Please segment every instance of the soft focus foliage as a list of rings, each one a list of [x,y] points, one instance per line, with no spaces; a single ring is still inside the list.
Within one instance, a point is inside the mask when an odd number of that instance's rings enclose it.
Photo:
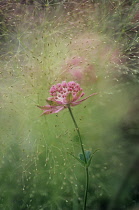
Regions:
[[[1,145],[0,152],[0,209],[29,209],[33,210],[58,209],[81,209],[83,204],[84,184],[84,169],[69,155],[69,151],[77,156],[81,153],[77,135],[67,109],[57,114],[40,117],[40,111],[35,105],[44,104],[49,95],[49,90],[52,85],[65,80],[74,80],[79,82],[87,95],[96,92],[100,94],[73,108],[74,115],[78,123],[86,150],[93,151],[100,149],[93,157],[89,172],[90,176],[88,203],[88,209],[98,210],[113,209],[117,210],[138,208],[139,202],[139,171],[138,167],[139,159],[139,140],[138,89],[138,38],[137,34],[138,28],[138,4],[136,0],[130,1],[117,0],[113,1],[75,1],[60,1],[46,2],[42,5],[38,0],[33,3],[17,1],[1,1],[0,19],[1,53],[0,67],[1,77],[1,101],[0,110],[1,114],[0,141]]]

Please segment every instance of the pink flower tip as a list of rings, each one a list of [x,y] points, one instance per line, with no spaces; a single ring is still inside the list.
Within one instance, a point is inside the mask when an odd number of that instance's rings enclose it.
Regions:
[[[43,112],[42,114],[46,114],[57,113],[62,110],[69,107],[70,106],[75,106],[79,104],[87,99],[92,96],[97,94],[98,93],[94,93],[81,100],[79,100],[84,94],[83,90],[78,83],[77,83],[73,81],[68,82],[64,81],[61,83],[57,83],[59,84],[53,85],[50,89],[50,95],[53,97],[50,97],[46,100],[48,104],[49,105],[41,106],[37,106],[44,111]]]

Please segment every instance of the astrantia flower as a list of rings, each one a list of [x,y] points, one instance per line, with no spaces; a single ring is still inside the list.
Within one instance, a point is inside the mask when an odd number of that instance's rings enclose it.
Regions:
[[[94,93],[85,98],[81,100],[79,100],[84,94],[83,89],[81,88],[79,84],[73,81],[67,82],[63,81],[62,83],[57,83],[59,84],[53,85],[50,89],[50,95],[53,97],[50,97],[46,100],[48,104],[49,105],[41,106],[37,106],[44,111],[43,114],[48,114],[57,113],[62,110],[69,107],[70,106],[75,106],[86,100],[88,98],[94,95],[96,95],[96,93]]]
[[[77,56],[73,56],[73,57],[67,59],[63,65],[62,68],[61,79],[64,80],[66,79],[64,78],[70,79],[68,80],[73,80],[80,83],[81,84],[86,84],[84,85],[92,84],[92,81],[95,82],[97,78],[96,77],[95,69],[94,65],[92,65],[89,61],[89,60],[84,57]]]

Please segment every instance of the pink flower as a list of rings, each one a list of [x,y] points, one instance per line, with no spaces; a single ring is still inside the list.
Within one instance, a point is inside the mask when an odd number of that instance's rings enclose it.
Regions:
[[[89,63],[87,59],[83,57],[78,56],[74,56],[66,60],[64,65],[62,67],[61,79],[64,80],[66,79],[73,80],[80,83],[81,84],[86,84],[86,85],[96,81],[97,77],[96,79],[95,69],[93,65]]]
[[[71,81],[69,82],[64,81],[61,83],[57,83],[59,84],[53,85],[50,89],[50,95],[53,97],[50,97],[46,100],[48,104],[49,105],[41,106],[37,106],[44,111],[42,114],[48,114],[57,113],[62,110],[69,107],[70,106],[75,106],[86,100],[88,98],[92,96],[97,94],[98,93],[94,93],[85,98],[81,100],[77,100],[80,99],[84,94],[83,89],[81,88],[79,84],[74,82],[75,81]]]

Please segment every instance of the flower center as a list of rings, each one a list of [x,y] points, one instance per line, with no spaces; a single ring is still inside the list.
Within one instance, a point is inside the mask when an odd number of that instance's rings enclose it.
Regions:
[[[58,100],[63,102],[65,101],[68,94],[71,93],[74,98],[80,90],[81,91],[82,91],[82,87],[81,89],[79,84],[74,82],[75,81],[71,81],[67,83],[68,82],[63,81],[62,83],[58,83],[57,85],[53,85],[50,89],[50,95],[53,96],[55,100]]]

